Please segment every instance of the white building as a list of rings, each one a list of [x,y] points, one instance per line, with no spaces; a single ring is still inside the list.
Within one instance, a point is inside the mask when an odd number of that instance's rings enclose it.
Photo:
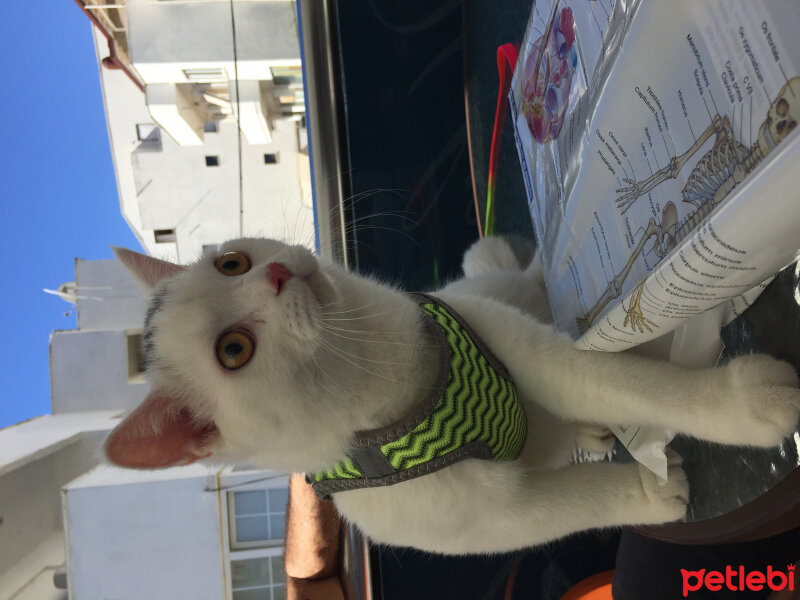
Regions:
[[[290,0],[215,2],[202,0],[78,0],[92,21],[122,214],[150,255],[185,263],[197,257],[204,246],[215,245],[235,237],[262,235],[314,246],[314,224],[305,129],[302,78],[294,5]]]
[[[196,465],[151,472],[123,470],[104,464],[100,446],[111,428],[147,395],[148,387],[143,378],[139,342],[146,301],[133,279],[116,260],[76,261],[76,280],[60,287],[62,296],[76,304],[79,329],[53,332],[50,348],[53,414],[0,430],[0,600],[53,600],[106,598],[137,600],[142,598],[246,600],[254,595],[275,600],[285,598],[283,552],[288,476],[271,471],[222,469]]]
[[[54,586],[53,577],[66,560],[61,508],[61,487],[91,468],[99,461],[98,447],[107,432],[117,421],[112,420],[117,411],[103,411],[44,416],[0,430],[0,600],[66,600],[67,594]]]
[[[283,551],[288,484],[288,476],[261,471],[232,472],[226,469],[210,473],[206,466],[191,466],[152,472],[131,471],[101,466],[68,484],[63,490],[64,524],[68,546],[66,574],[70,598],[159,599],[209,599],[246,600],[250,598],[286,599]]]
[[[146,300],[134,278],[115,260],[86,261],[77,258],[75,262],[76,282],[67,285],[66,300],[71,295],[77,311],[77,330],[58,330],[51,334],[50,349],[51,399],[53,414],[60,414],[98,410],[128,410],[139,404],[147,394],[142,358],[140,350],[141,330],[146,309]]]

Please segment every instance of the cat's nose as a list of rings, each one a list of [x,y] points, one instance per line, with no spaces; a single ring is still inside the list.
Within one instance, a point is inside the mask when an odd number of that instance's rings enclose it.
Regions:
[[[295,275],[283,265],[275,262],[268,263],[267,270],[268,280],[275,289],[277,296],[281,292],[286,282]]]

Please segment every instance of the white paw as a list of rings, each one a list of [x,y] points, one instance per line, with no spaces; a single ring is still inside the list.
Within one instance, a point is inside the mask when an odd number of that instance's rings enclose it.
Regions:
[[[769,447],[779,444],[796,430],[800,419],[800,389],[798,385],[798,377],[791,365],[767,355],[749,355],[735,358],[722,368],[726,371],[729,403],[723,398],[725,418],[721,419],[720,423],[730,422],[731,429],[728,443]]]
[[[661,485],[655,475],[648,469],[642,465],[638,465],[640,480],[645,499],[645,521],[649,524],[663,523],[680,520],[684,517],[689,497],[689,488],[687,478],[681,466],[682,460],[674,451],[667,449],[666,453],[668,461],[667,481]]]
[[[578,424],[576,427],[576,441],[579,447],[588,452],[602,454],[609,452],[614,446],[616,439],[612,432],[607,428],[601,425],[585,424]]]
[[[463,271],[466,277],[474,277],[501,270],[517,270],[521,268],[518,259],[508,242],[503,237],[488,236],[477,241],[465,253],[462,265]]]

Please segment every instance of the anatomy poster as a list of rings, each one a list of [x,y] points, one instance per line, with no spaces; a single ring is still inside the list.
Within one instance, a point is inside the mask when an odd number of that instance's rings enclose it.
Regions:
[[[796,3],[787,0],[763,3],[742,0],[725,2],[580,0],[539,0],[535,5],[509,96],[529,204],[541,251],[556,326],[570,333],[586,349],[620,351],[673,330],[692,317],[724,302],[745,306],[759,292],[759,284],[796,258],[800,244],[800,212],[796,206],[800,135],[795,130],[800,113],[800,37],[794,32],[799,20]]]

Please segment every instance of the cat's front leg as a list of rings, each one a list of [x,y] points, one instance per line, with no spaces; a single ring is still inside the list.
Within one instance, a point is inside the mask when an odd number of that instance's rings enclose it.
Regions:
[[[571,466],[552,471],[536,471],[529,474],[519,500],[521,506],[516,512],[508,511],[502,532],[517,543],[525,545],[524,536],[533,536],[538,544],[578,531],[589,529],[630,525],[659,524],[680,520],[684,517],[689,495],[688,482],[682,469],[680,457],[669,451],[667,483],[660,485],[654,474],[640,464],[589,463]]]
[[[522,393],[554,414],[571,421],[604,424],[623,423],[660,426],[707,440],[728,444],[766,446],[776,445],[794,432],[800,418],[800,391],[796,374],[790,365],[765,355],[738,357],[722,368],[692,369],[627,353],[590,352],[576,349],[568,337],[508,306],[484,298],[455,297],[445,300],[458,309],[509,369]]]
[[[475,460],[466,460],[440,471],[393,486],[370,488],[339,493],[334,497],[338,508],[345,518],[358,525],[374,542],[415,547],[426,551],[447,554],[486,554],[509,551],[546,543],[576,532],[590,529],[641,524],[658,524],[678,520],[684,516],[688,497],[688,485],[677,455],[669,453],[668,481],[662,486],[650,471],[638,464],[588,463],[552,469],[531,469],[522,463],[509,463]]]

